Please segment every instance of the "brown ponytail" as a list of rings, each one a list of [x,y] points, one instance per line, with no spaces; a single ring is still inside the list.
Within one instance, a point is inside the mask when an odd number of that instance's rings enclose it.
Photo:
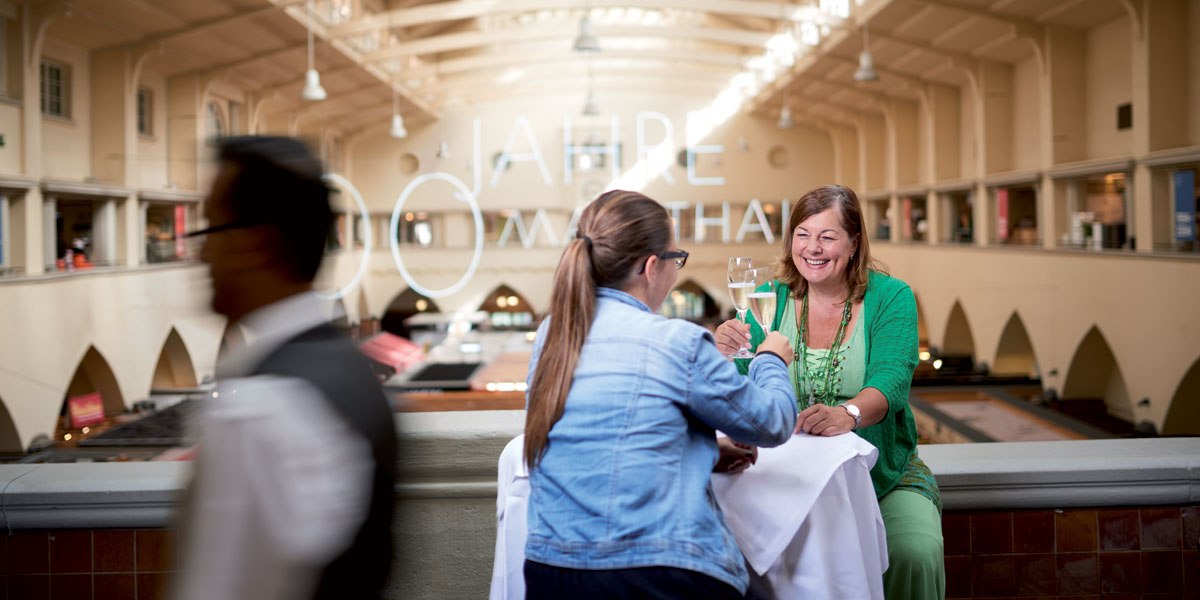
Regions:
[[[555,273],[548,315],[549,322],[532,382],[528,391],[524,446],[526,464],[532,469],[536,466],[548,445],[549,432],[562,415],[578,361],[595,313],[597,287],[622,288],[644,258],[667,250],[670,245],[671,225],[668,213],[660,204],[639,193],[614,189],[603,194],[585,208],[579,221],[577,238],[567,245]]]

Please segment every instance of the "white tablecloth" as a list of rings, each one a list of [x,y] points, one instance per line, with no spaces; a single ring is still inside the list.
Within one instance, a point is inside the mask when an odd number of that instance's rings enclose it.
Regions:
[[[799,434],[779,448],[760,449],[757,464],[739,475],[714,475],[713,487],[725,517],[751,568],[751,585],[761,596],[779,599],[883,599],[882,574],[887,566],[886,537],[869,474],[878,454],[875,448],[854,434],[826,438]],[[508,444],[500,456],[497,505],[498,528],[490,600],[519,600],[524,598],[523,566],[529,489],[528,476],[522,457],[523,436],[519,436]]]

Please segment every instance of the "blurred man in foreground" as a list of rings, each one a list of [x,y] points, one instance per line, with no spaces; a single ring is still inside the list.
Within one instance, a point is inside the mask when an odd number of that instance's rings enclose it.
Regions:
[[[311,289],[321,261],[332,217],[320,163],[300,140],[278,137],[241,137],[222,140],[218,149],[219,171],[204,210],[210,227],[191,235],[205,235],[201,258],[211,269],[213,309],[245,329],[249,343],[217,366],[220,385],[198,419],[199,448],[194,479],[185,505],[178,576],[172,591],[177,599],[379,598],[393,557],[391,527],[394,499],[395,434],[391,410],[365,358],[324,320]]]

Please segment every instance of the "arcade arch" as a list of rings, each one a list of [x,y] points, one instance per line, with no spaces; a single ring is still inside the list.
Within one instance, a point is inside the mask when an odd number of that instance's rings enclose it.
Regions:
[[[1173,396],[1166,416],[1163,423],[1162,434],[1167,435],[1193,435],[1200,434],[1200,359],[1198,357],[1181,380]]]
[[[1027,330],[1018,313],[1014,311],[1005,326],[1001,334],[991,371],[993,375],[1004,376],[1027,376],[1033,378],[1039,378],[1039,372],[1035,355]]]
[[[194,388],[198,386],[194,365],[186,346],[176,329],[172,328],[168,334],[159,356],[151,383],[151,390],[161,390]]]
[[[1096,326],[1091,326],[1077,347],[1067,372],[1061,396],[1064,401],[1102,401],[1104,408],[1108,415],[1130,424],[1134,421],[1132,407],[1126,383],[1109,345],[1104,336]]]

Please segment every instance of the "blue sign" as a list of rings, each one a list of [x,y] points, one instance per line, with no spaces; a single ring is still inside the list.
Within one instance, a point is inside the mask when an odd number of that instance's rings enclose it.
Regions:
[[[1175,200],[1174,223],[1174,239],[1178,242],[1197,241],[1196,215],[1195,170],[1188,169],[1174,171],[1174,194]]]

